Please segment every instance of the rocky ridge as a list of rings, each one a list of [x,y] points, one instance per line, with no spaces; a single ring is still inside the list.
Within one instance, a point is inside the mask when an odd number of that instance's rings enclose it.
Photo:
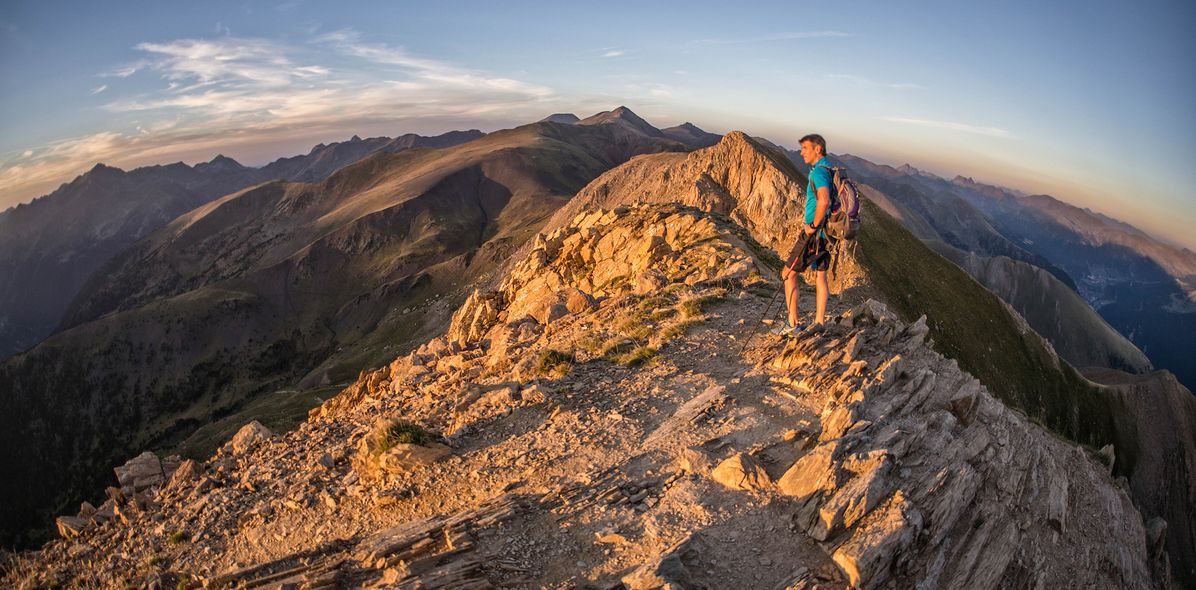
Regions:
[[[160,587],[187,579],[212,587],[617,588],[1166,587],[1165,522],[1143,523],[1125,488],[1094,455],[1046,432],[993,398],[984,386],[928,346],[926,321],[902,322],[881,303],[847,295],[832,302],[833,322],[789,340],[749,332],[778,287],[752,234],[726,217],[673,203],[584,211],[540,236],[496,288],[476,291],[457,313],[447,334],[359,379],[292,432],[276,435],[250,424],[206,463],[160,461],[145,454],[121,468],[105,506],[59,522],[66,538],[10,560],[3,582],[14,585],[61,583]],[[397,421],[418,426],[422,441],[379,444]]]

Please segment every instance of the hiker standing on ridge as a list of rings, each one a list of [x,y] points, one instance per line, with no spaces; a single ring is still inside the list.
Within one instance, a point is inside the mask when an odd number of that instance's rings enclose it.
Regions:
[[[831,210],[832,196],[834,189],[832,168],[826,158],[826,146],[824,138],[817,134],[809,134],[800,139],[802,159],[811,166],[806,193],[804,220],[801,233],[782,271],[788,315],[786,325],[776,331],[784,336],[792,335],[803,329],[798,324],[798,275],[808,266],[815,271],[816,307],[813,324],[823,324],[829,289],[826,271],[830,259],[824,227]]]

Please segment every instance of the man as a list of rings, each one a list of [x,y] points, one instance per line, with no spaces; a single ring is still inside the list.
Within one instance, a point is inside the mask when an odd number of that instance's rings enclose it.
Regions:
[[[810,266],[815,272],[816,307],[813,322],[815,326],[823,323],[828,296],[828,282],[826,274],[829,258],[826,249],[826,238],[822,228],[831,211],[833,184],[831,167],[826,158],[826,146],[824,138],[817,134],[810,134],[800,139],[801,153],[804,161],[811,166],[807,188],[802,233],[794,250],[782,271],[788,315],[786,324],[777,331],[786,337],[802,330],[798,323],[798,275],[804,267],[803,261],[811,261]]]

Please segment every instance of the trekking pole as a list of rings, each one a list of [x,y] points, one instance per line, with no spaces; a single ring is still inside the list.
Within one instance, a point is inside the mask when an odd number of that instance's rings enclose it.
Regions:
[[[754,325],[751,332],[748,337],[744,342],[739,353],[739,357],[743,354],[751,340],[755,335],[758,330],[759,326],[768,315],[779,294],[784,290],[784,283],[782,283],[781,287],[775,292],[773,296],[761,317]]]

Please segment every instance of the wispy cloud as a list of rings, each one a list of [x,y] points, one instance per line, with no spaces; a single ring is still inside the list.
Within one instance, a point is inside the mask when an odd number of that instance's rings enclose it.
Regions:
[[[145,68],[149,63],[148,61],[143,60],[121,66],[120,66],[112,70],[98,74],[101,77],[111,77],[126,78]]]
[[[361,58],[373,63],[398,67],[408,76],[435,84],[482,91],[493,91],[522,95],[526,99],[542,99],[553,95],[553,91],[546,87],[507,78],[492,77],[435,60],[415,56],[402,48],[389,46],[385,44],[363,42],[359,33],[351,29],[343,29],[316,37],[317,42],[328,44],[336,50],[346,55]]]
[[[92,89],[89,94],[93,96],[105,91],[109,87],[105,84]]]
[[[140,43],[135,48],[151,54],[150,68],[163,73],[163,78],[170,81],[193,83],[199,85],[225,85],[286,86],[297,77],[302,77],[295,64],[286,56],[286,49],[283,45],[269,41],[253,39],[222,38],[217,40],[187,39],[168,43]]]
[[[695,40],[692,44],[699,45],[719,45],[742,44],[796,40],[850,37],[851,34],[838,31],[804,31],[800,32],[785,32],[751,37],[737,38],[715,38]]]
[[[608,50],[602,53],[602,57],[608,58],[619,57],[625,54],[625,50]]]
[[[94,162],[111,153],[121,140],[121,134],[114,132],[102,132],[58,141],[42,146],[36,150],[24,150],[19,157],[7,157],[0,160],[0,186],[9,187],[33,186],[65,181],[71,176],[79,173],[81,162]]]
[[[1011,132],[997,127],[988,127],[952,122],[900,117],[881,117],[881,120],[898,123],[933,128],[974,134],[992,137],[1011,139],[1016,137]]]
[[[648,91],[651,96],[659,98],[671,98],[677,93],[677,89],[668,85],[658,84],[652,86]]]
[[[879,82],[865,77],[845,74],[829,74],[827,78],[851,82],[861,86],[885,88],[896,89],[900,90],[915,89],[920,90],[926,87],[913,83],[887,82]]]

